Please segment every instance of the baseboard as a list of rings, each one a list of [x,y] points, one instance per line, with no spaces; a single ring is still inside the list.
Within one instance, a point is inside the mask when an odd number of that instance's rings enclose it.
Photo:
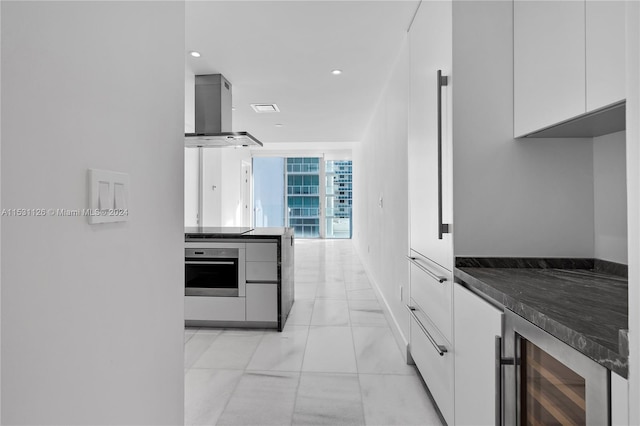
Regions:
[[[377,282],[374,278],[368,263],[362,255],[356,243],[353,244],[353,245],[357,254],[363,265],[366,274],[377,296],[378,300],[382,302],[384,314],[396,341],[407,364],[414,364],[409,351],[409,341],[402,331],[397,319],[390,307],[388,302],[380,288]]]

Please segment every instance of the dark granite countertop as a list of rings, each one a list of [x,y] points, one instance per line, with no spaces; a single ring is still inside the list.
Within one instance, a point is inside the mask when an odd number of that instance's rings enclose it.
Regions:
[[[628,319],[627,278],[589,269],[572,269],[586,266],[574,265],[562,268],[534,267],[530,265],[515,267],[470,267],[461,265],[473,265],[473,262],[458,262],[454,274],[457,282],[461,282],[470,288],[485,295],[531,322],[607,368],[627,378],[628,369],[628,354],[624,351],[627,344],[623,338],[619,342],[619,336],[627,334],[620,331],[628,328]]]
[[[279,238],[285,235],[289,235],[293,233],[293,228],[287,227],[244,228],[238,227],[185,227],[185,239],[189,240],[216,239],[258,239]]]

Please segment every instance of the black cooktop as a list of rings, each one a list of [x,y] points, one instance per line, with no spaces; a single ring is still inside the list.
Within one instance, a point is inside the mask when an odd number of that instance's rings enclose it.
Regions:
[[[253,230],[253,228],[247,227],[185,227],[185,234],[217,234],[236,235],[240,235],[244,234]]]

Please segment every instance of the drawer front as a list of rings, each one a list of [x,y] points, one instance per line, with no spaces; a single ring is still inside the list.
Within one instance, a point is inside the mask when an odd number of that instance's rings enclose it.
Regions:
[[[452,317],[453,313],[452,306],[452,281],[450,272],[443,270],[439,271],[433,268],[428,269],[435,275],[440,276],[447,279],[442,283],[411,261],[410,278],[411,276],[411,297],[413,300],[429,318],[448,341],[453,341],[452,334]]]
[[[185,296],[185,320],[218,321],[245,321],[245,297],[213,297]]]
[[[278,304],[277,295],[277,284],[256,283],[256,284],[246,284],[246,317],[247,321],[264,321],[277,322],[277,308]]]
[[[453,405],[454,360],[451,346],[424,317],[414,313],[411,317],[410,346],[411,355],[434,399],[448,424],[453,424],[454,403]],[[441,356],[427,335],[427,332],[437,344],[448,350]]]
[[[277,243],[246,243],[246,259],[249,261],[274,262],[277,262]]]
[[[266,281],[277,282],[277,262],[254,262],[246,261],[246,282],[257,281],[264,282]]]

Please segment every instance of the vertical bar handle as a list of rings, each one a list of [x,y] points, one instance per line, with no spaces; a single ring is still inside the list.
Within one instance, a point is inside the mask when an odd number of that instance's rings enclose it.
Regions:
[[[501,346],[502,340],[501,336],[495,336],[495,426],[502,426],[502,350]]]
[[[442,187],[442,108],[442,88],[448,85],[448,77],[442,75],[442,71],[438,69],[437,74],[437,143],[438,176],[438,239],[441,240],[444,233],[448,233],[450,232],[448,224],[443,224]]]

